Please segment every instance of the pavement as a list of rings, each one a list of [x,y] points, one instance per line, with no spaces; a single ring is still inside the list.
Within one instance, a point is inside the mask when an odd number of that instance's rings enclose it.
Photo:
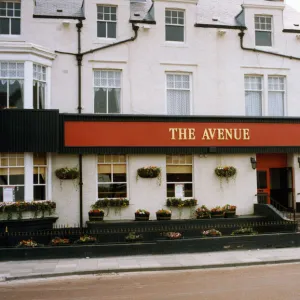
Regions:
[[[298,248],[290,248],[259,250],[211,252],[202,253],[158,255],[124,256],[100,258],[68,259],[33,260],[19,261],[10,261],[0,262],[0,281],[6,281],[64,276],[111,273],[150,271],[179,270],[202,269],[232,267],[258,265],[270,264],[291,263],[300,262],[300,247]]]

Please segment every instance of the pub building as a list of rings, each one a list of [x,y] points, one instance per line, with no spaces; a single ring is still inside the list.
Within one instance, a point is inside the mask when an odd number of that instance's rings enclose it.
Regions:
[[[283,207],[300,209],[298,194],[300,190],[300,140],[299,69],[297,30],[296,23],[300,15],[282,1],[249,0],[239,1],[192,0],[172,1],[129,1],[111,0],[109,5],[103,1],[69,1],[60,9],[60,1],[51,1],[53,7],[42,0],[32,1],[1,2],[0,10],[12,10],[16,19],[23,19],[13,35],[10,26],[5,40],[0,34],[0,202],[50,200],[56,202],[57,225],[86,224],[91,206],[99,199],[129,199],[129,206],[109,211],[106,220],[132,220],[137,209],[150,210],[150,219],[156,219],[155,212],[166,207],[166,198],[197,199],[198,206],[205,205],[209,208],[228,204],[237,206],[237,215],[252,215],[255,203],[277,203]],[[160,168],[160,178],[141,178],[137,173],[138,169],[149,166]],[[58,179],[57,172],[60,168],[78,169],[78,178],[71,180]],[[215,169],[234,167],[237,173],[227,180],[216,176]],[[174,207],[171,219],[193,219],[189,207],[180,212]],[[6,40],[16,35],[26,42]],[[271,52],[275,44],[276,54]]]

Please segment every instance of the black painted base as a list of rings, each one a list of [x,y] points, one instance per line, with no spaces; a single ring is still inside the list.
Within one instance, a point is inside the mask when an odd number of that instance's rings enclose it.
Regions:
[[[12,248],[8,250],[7,248],[0,248],[0,261],[17,260],[44,259],[65,258],[105,257],[154,254],[189,253],[209,252],[214,251],[239,250],[294,247],[300,247],[300,234],[296,233],[283,233],[281,234],[267,234],[252,236],[238,236],[203,238],[187,238],[174,240],[164,239],[159,239],[154,242],[142,243],[129,243],[107,244],[83,245],[74,245],[66,247],[52,247],[30,248]]]

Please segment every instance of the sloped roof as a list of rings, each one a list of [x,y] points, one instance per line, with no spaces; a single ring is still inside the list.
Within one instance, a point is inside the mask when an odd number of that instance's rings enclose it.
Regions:
[[[78,18],[84,19],[84,9],[83,4],[84,0],[35,0],[34,15],[34,17],[42,17],[65,18],[69,18],[80,19]]]

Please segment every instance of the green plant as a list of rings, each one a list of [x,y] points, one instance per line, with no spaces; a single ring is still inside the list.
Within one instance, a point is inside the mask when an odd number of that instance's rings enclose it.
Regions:
[[[195,213],[198,218],[209,218],[211,217],[210,210],[204,205],[202,205],[202,206],[196,209]]]
[[[252,230],[254,229],[250,227],[248,228],[242,228],[235,230],[231,233],[232,236],[237,235],[257,235],[258,233],[259,232]]]
[[[219,231],[215,229],[210,229],[202,232],[203,236],[208,237],[213,237],[222,236],[222,233]]]
[[[94,243],[98,240],[96,238],[88,235],[83,235],[85,236],[81,236],[78,240],[73,243],[77,244],[90,243]]]
[[[108,215],[110,211],[110,207],[113,207],[115,211],[115,215],[120,214],[121,212],[121,208],[124,208],[129,206],[129,200],[124,198],[110,199],[107,198],[96,201],[92,206],[92,208],[95,209],[107,208],[107,215]]]
[[[156,215],[161,216],[169,216],[173,213],[169,210],[161,209],[157,211],[156,214]]]
[[[50,245],[56,246],[57,245],[68,245],[70,244],[70,240],[65,238],[55,237],[57,238],[52,239],[50,243]]]
[[[125,238],[126,241],[130,242],[135,241],[139,241],[143,240],[143,235],[141,234],[137,234],[134,232],[130,232]]]
[[[170,239],[178,239],[182,238],[182,234],[178,232],[165,232],[167,233],[162,233],[162,236],[164,236]]]
[[[39,244],[35,241],[31,239],[27,240],[24,240],[20,241],[16,247],[19,248],[24,248],[22,247],[28,248],[26,247],[30,248],[39,247],[44,246],[41,244]]]
[[[137,171],[136,180],[138,180],[138,177],[145,178],[157,178],[159,186],[160,184],[161,186],[161,169],[160,167],[152,166],[146,166],[148,167],[143,167],[138,169]]]
[[[135,215],[140,215],[149,216],[150,214],[150,212],[146,210],[142,209],[138,209],[135,213]]]
[[[100,209],[94,209],[90,210],[88,214],[90,215],[88,216],[104,216],[104,210]]]
[[[57,169],[55,172],[56,176],[61,180],[66,180],[71,179],[73,180],[78,178],[79,176],[79,171],[77,167],[71,168],[65,167],[63,168]]]
[[[192,207],[197,205],[197,200],[195,199],[187,199],[183,200],[180,198],[167,198],[166,202],[166,206],[171,207]]]
[[[236,211],[236,206],[227,204],[224,206],[223,205],[223,209],[225,212],[230,211]]]
[[[225,178],[228,183],[229,178],[232,177],[236,176],[237,171],[235,167],[231,166],[220,166],[216,168],[215,169],[215,173],[220,179]]]
[[[56,207],[56,203],[52,201],[40,201],[24,202],[19,201],[17,202],[0,202],[0,213],[7,213],[7,219],[11,221],[13,213],[17,213],[18,219],[21,220],[23,212],[25,212],[29,211],[34,212],[34,217],[37,217],[39,212],[43,213],[42,214],[42,218],[44,218],[45,212],[49,212],[49,217],[54,211]]]

